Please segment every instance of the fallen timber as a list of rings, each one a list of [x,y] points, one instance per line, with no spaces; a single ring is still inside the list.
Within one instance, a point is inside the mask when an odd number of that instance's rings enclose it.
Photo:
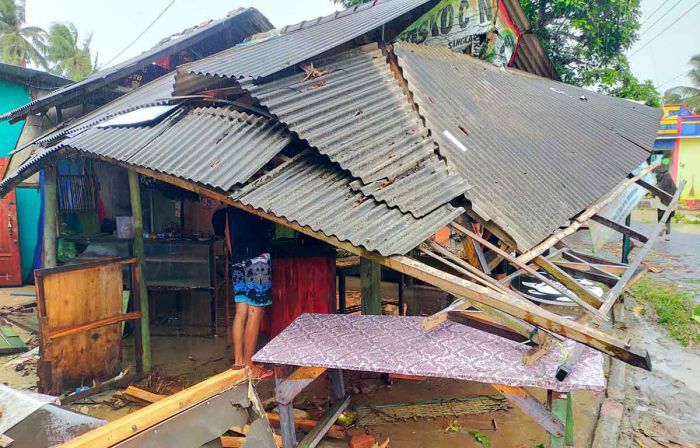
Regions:
[[[651,363],[647,351],[630,345],[608,334],[569,320],[530,303],[516,303],[504,294],[431,267],[421,262],[406,256],[400,255],[386,257],[310,228],[244,204],[230,198],[226,193],[147,168],[136,166],[102,157],[95,157],[145,175],[222,202],[296,231],[310,236],[378,263],[386,267],[430,284],[458,297],[465,297],[477,303],[483,304],[497,309],[531,324],[582,343],[632,365],[651,370]],[[641,171],[640,177],[657,166],[653,166]],[[628,180],[633,182],[636,177]],[[621,186],[628,186],[625,182]]]

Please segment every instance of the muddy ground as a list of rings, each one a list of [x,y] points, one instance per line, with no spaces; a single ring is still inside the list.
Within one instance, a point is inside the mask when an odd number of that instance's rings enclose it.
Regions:
[[[627,369],[627,388],[626,411],[622,427],[621,447],[657,447],[665,445],[653,444],[652,435],[661,436],[667,440],[695,442],[700,441],[700,353],[697,348],[683,349],[649,318],[637,316],[630,311],[627,315],[629,337],[649,350],[654,366],[652,373],[633,368]],[[507,411],[449,419],[422,419],[396,424],[352,428],[349,435],[369,430],[380,441],[389,436],[394,447],[482,447],[469,432],[476,430],[487,436],[493,447],[533,448],[540,444],[547,446],[546,433],[521,411],[512,408]],[[171,393],[227,368],[230,364],[230,349],[225,338],[179,337],[152,337],[153,359],[156,372],[139,386],[164,394]],[[346,388],[353,395],[352,406],[494,394],[489,385],[448,380],[397,381],[389,385],[375,375],[352,373],[346,377]],[[670,242],[660,241],[649,259],[650,264],[663,271],[650,275],[655,279],[671,282],[700,294],[700,284],[691,280],[700,277],[700,225],[674,225],[674,234]],[[575,427],[577,447],[590,447],[602,397],[580,391],[574,394]],[[113,391],[94,396],[72,405],[75,410],[111,421],[138,408],[115,397]],[[36,370],[30,361],[19,371],[5,364],[15,356],[0,356],[0,381],[20,389],[34,389],[36,382]],[[299,408],[304,408],[313,417],[317,417],[329,390],[324,380],[319,380],[304,393]],[[635,213],[633,227],[648,231],[653,212]],[[257,388],[263,400],[272,397],[273,381],[267,380],[259,383]],[[587,233],[582,232],[567,241],[580,249],[588,248]],[[619,258],[619,241],[606,245],[606,256]],[[0,290],[0,305],[19,300],[7,290]],[[382,295],[389,299],[396,298],[395,285],[383,284]],[[132,360],[131,344],[128,338],[124,343],[124,361]],[[347,446],[347,440],[326,440],[322,446]],[[17,329],[23,338],[32,339],[29,331]],[[544,400],[544,391],[531,390],[539,398]],[[359,289],[349,278],[348,290]],[[633,303],[627,299],[626,306],[631,310]],[[453,430],[445,430],[451,422]]]

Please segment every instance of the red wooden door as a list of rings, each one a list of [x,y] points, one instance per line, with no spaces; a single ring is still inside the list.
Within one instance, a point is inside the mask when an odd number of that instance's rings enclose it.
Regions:
[[[16,202],[16,194],[14,190],[0,199],[0,286],[17,286],[22,284],[21,271],[21,262],[20,257]],[[0,158],[0,177],[4,177],[7,166],[9,162],[9,158]]]

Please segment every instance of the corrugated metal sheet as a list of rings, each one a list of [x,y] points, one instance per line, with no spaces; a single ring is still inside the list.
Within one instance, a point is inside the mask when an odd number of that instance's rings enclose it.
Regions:
[[[432,0],[376,0],[331,15],[289,26],[271,33],[271,38],[243,43],[214,55],[183,67],[183,69],[196,74],[238,78],[249,77],[254,79],[271,75],[277,72],[323,53],[377,28],[423,5],[437,3]]]
[[[97,72],[80,81],[61,88],[41,98],[35,100],[21,107],[0,115],[0,121],[6,120],[37,112],[68,101],[108,83],[120,79],[165,57],[196,44],[207,38],[219,33],[236,43],[253,34],[271,29],[271,25],[267,18],[254,8],[247,8],[238,10],[224,19],[213,21],[207,24],[187,30],[180,35],[163,41],[151,49],[141,54],[116,65]]]
[[[0,80],[4,80],[18,83],[41,90],[52,90],[73,82],[69,79],[39,70],[32,69],[4,63],[0,63]]]
[[[548,236],[556,228],[607,193],[648,157],[647,152],[629,140],[643,137],[627,135],[627,128],[614,128],[613,124],[603,125],[596,115],[602,106],[621,115],[620,119],[647,123],[649,114],[638,112],[625,101],[587,92],[588,102],[566,93],[569,87],[553,81],[500,70],[487,63],[443,49],[399,43],[394,48],[415,101],[447,160],[465,177],[472,187],[467,194],[476,212],[487,219],[491,219],[515,240],[521,250],[530,248]],[[649,131],[648,147],[653,144],[654,125]],[[640,134],[645,134],[644,124],[638,124]]]
[[[362,188],[363,192],[382,198],[390,205],[420,217],[465,192],[469,186],[460,175],[448,172],[446,164],[435,157],[436,146],[419,116],[411,107],[383,54],[375,43],[312,62],[316,68],[328,71],[326,75],[304,81],[304,76],[296,74],[260,85],[247,81],[241,84],[265,107],[291,130],[367,185]]]
[[[447,204],[419,219],[378,202],[351,189],[349,176],[320,156],[305,152],[231,197],[243,203],[311,228],[355,245],[377,251],[383,255],[403,254],[414,248],[429,236],[464,212],[463,208],[455,208]]]
[[[289,140],[288,130],[281,124],[224,108],[201,108],[188,111],[182,107],[160,122],[148,126],[92,127],[60,143],[30,161],[0,184],[0,192],[6,191],[21,179],[40,169],[41,165],[62,150],[70,149],[132,165],[145,167],[215,188],[219,191],[235,191],[231,197],[243,203],[359,246],[386,255],[403,254],[411,249],[465,211],[445,204],[420,219],[353,190],[350,185],[353,180],[346,172],[323,156],[310,149],[269,173],[250,183],[231,189],[234,184],[242,184],[271,159]]]
[[[188,110],[181,109],[154,126],[94,127],[61,143],[64,146],[154,170],[227,191],[235,185],[244,183],[265,165],[289,143],[290,137],[284,125],[226,108],[211,107]]]

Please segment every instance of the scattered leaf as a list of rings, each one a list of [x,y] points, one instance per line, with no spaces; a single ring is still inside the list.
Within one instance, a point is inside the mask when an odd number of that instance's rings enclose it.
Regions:
[[[646,307],[641,305],[640,305],[633,307],[632,310],[636,315],[642,315],[646,313]]]
[[[490,441],[487,436],[483,435],[480,431],[476,430],[475,431],[471,431],[469,432],[474,438],[478,443],[486,447],[491,448],[491,444]]]
[[[457,420],[456,420],[449,422],[447,426],[445,428],[445,432],[460,432],[462,429],[462,427]]]

